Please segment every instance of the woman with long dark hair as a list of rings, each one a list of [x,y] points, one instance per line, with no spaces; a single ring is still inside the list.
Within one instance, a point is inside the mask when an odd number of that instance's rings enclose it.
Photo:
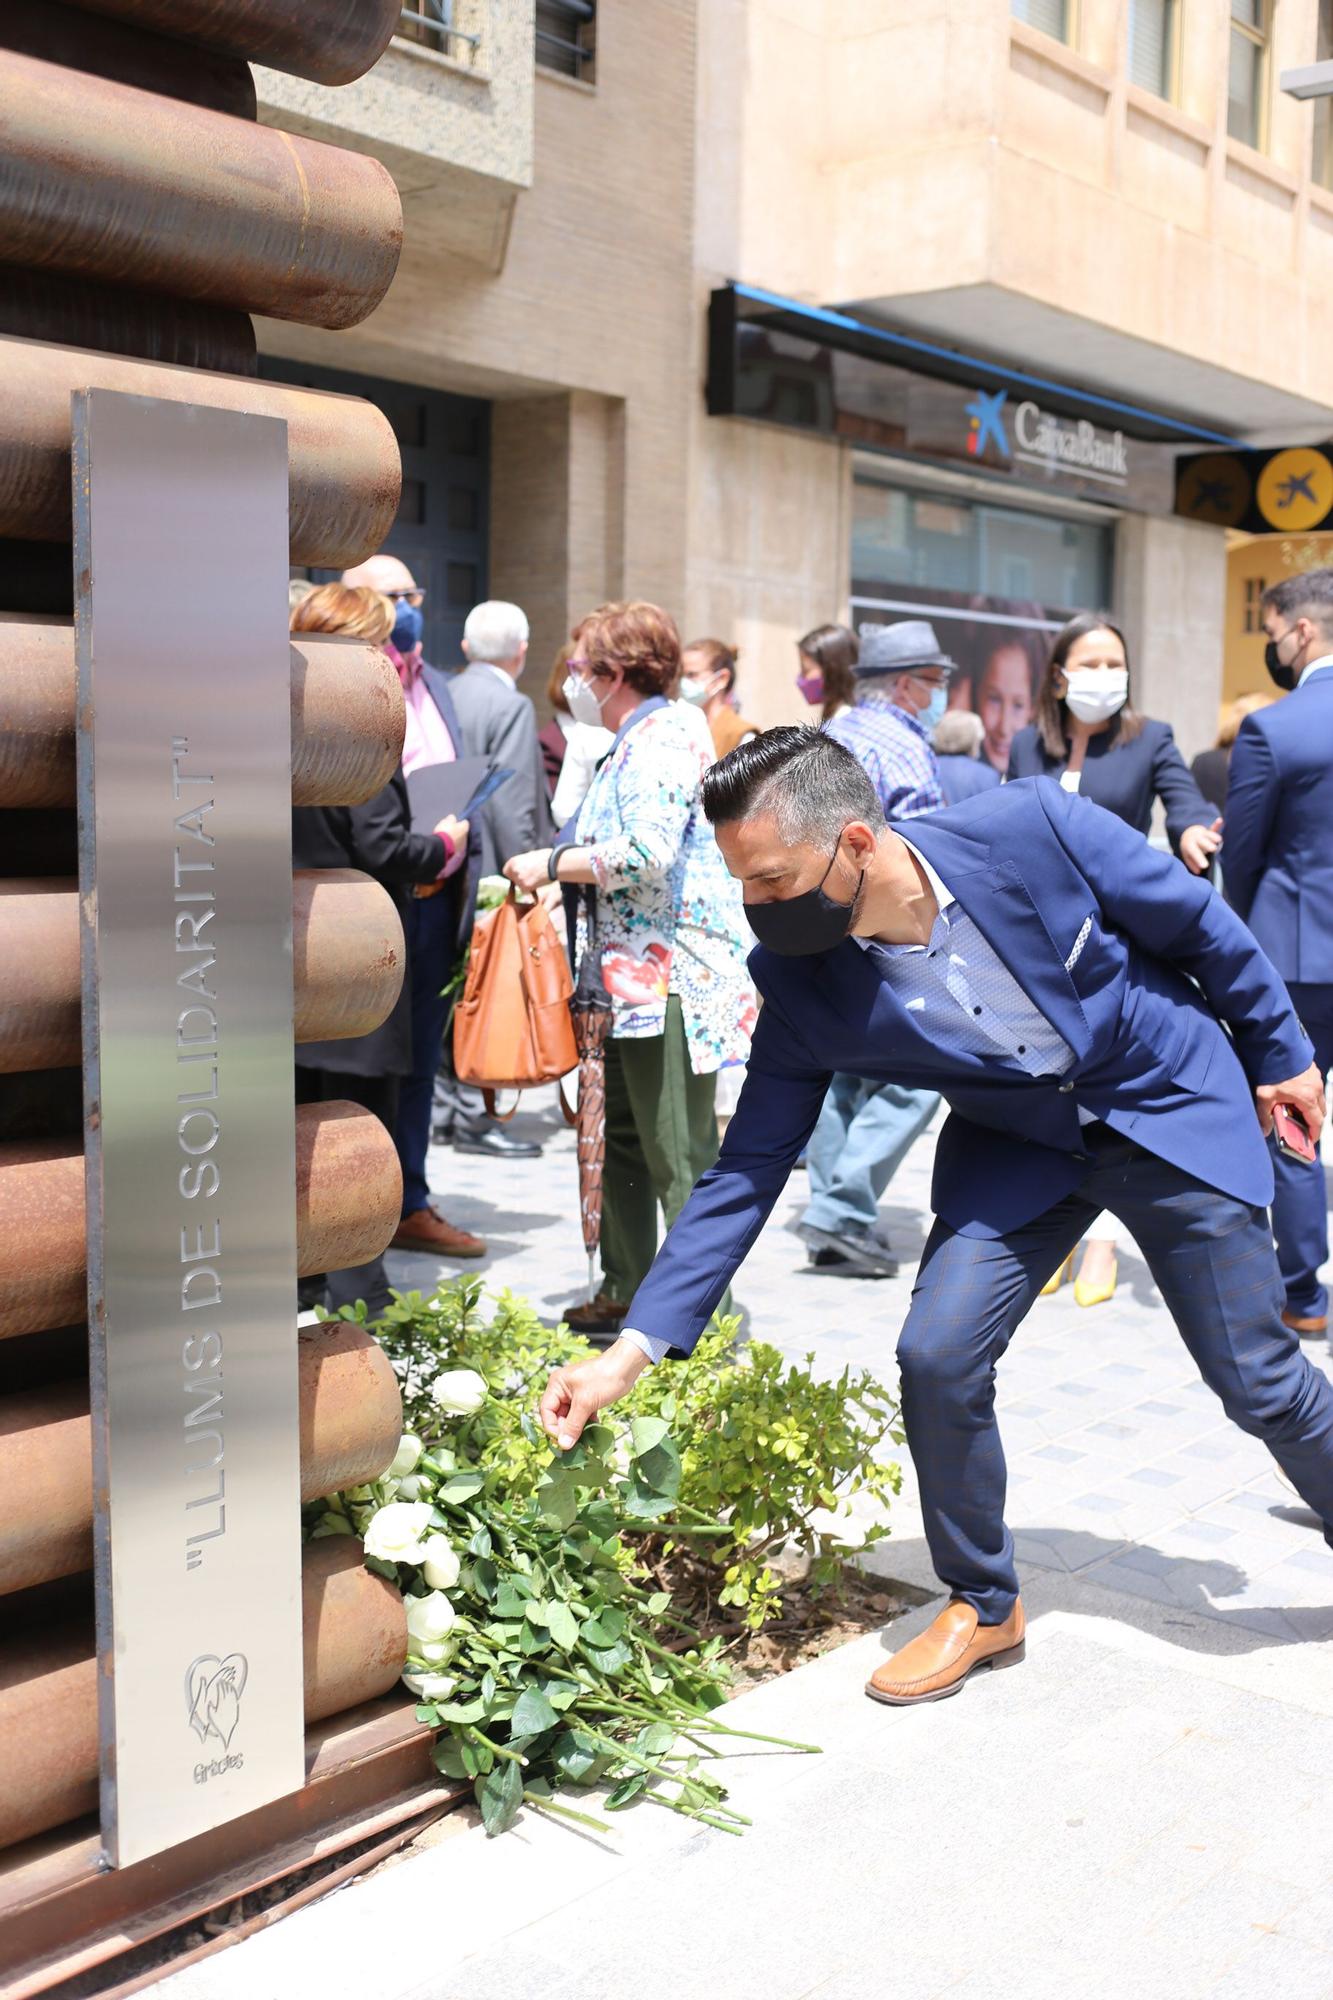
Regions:
[[[826,724],[854,705],[854,670],[859,657],[859,643],[854,632],[845,626],[825,624],[811,630],[797,643],[799,670],[796,684],[807,704],[820,707],[820,724]]]
[[[1221,842],[1221,823],[1184,763],[1168,724],[1142,716],[1131,704],[1128,647],[1123,633],[1105,613],[1080,613],[1056,636],[1037,702],[1035,721],[1014,737],[1008,775],[1012,779],[1046,775],[1114,813],[1147,836],[1155,804],[1161,800],[1171,846],[1192,873],[1205,873]],[[1105,1213],[1090,1232],[1074,1292],[1081,1307],[1102,1303],[1113,1297],[1117,1278],[1115,1220]],[[1068,1262],[1045,1288],[1054,1292],[1068,1274]]]

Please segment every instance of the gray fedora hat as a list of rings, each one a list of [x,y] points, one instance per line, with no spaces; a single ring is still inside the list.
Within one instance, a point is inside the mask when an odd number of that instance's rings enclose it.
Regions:
[[[904,620],[889,624],[865,624],[859,627],[860,654],[854,672],[857,677],[879,676],[899,673],[919,667],[939,668],[951,675],[957,664],[941,650],[933,626],[925,620]]]

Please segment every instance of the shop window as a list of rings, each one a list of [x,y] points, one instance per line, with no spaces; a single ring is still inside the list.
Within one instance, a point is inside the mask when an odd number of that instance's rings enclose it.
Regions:
[[[1261,620],[1262,599],[1267,586],[1266,579],[1246,578],[1244,584],[1243,630],[1248,635],[1258,634],[1263,630]]]
[[[1321,96],[1313,99],[1313,145],[1312,174],[1315,181],[1326,189],[1333,190],[1333,98]],[[1320,0],[1316,42],[1316,60],[1322,62],[1333,60],[1333,0]]]
[[[1254,148],[1262,149],[1266,142],[1271,0],[1231,0],[1227,119],[1228,135]]]
[[[1011,0],[1011,15],[1016,18],[1062,42],[1068,43],[1072,41],[1073,0]]]
[[[1129,29],[1129,77],[1133,84],[1163,99],[1174,100],[1176,93],[1176,65],[1179,0],[1130,0]]]

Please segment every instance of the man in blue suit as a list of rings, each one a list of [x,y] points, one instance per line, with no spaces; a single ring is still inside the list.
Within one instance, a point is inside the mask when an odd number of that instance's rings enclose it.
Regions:
[[[1333,1064],[1333,569],[1323,568],[1287,579],[1265,592],[1261,608],[1269,671],[1278,686],[1293,691],[1287,699],[1245,718],[1232,751],[1225,810],[1224,884],[1229,899],[1286,982],[1294,1006],[1314,1045],[1316,1065],[1323,1076]],[[1329,1254],[1324,1173],[1275,1152],[1275,1189],[1272,1216],[1286,1293],[1285,1322],[1302,1336],[1323,1336],[1328,1330],[1328,1296],[1317,1274]]]
[[[607,1354],[552,1374],[541,1404],[544,1425],[562,1444],[668,1349],[689,1353],[769,1214],[812,1128],[834,1068],[939,1090],[952,1107],[938,1144],[933,1195],[936,1217],[898,1349],[904,1414],[933,1562],[952,1600],[936,1622],[874,1675],[867,1692],[896,1705],[954,1694],[974,1669],[1020,1660],[1025,1636],[1011,1536],[1004,1524],[1005,1464],[994,1412],[994,1367],[1037,1294],[1103,1206],[1129,1226],[1202,1373],[1236,1423],[1262,1439],[1333,1537],[1333,1386],[1309,1364],[1281,1317],[1282,1294],[1267,1213],[1273,1177],[1263,1133],[1277,1101],[1296,1105],[1315,1130],[1324,1118],[1323,1083],[1283,985],[1248,932],[1218,896],[1112,815],[1045,780],[1019,781],[901,829],[883,826],[875,792],[856,760],[820,732],[779,728],[739,748],[705,777],[704,802],[761,944],[749,964],[764,999],[745,1086],[717,1165],[700,1179]]]

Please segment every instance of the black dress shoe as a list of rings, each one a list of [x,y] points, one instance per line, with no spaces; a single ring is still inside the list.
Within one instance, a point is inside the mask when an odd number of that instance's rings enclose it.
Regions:
[[[898,1276],[898,1264],[885,1241],[868,1230],[848,1228],[838,1232],[825,1230],[802,1222],[796,1232],[813,1252],[832,1251],[845,1267],[839,1275],[891,1278]],[[834,1271],[835,1266],[820,1267]]]
[[[504,1160],[534,1159],[542,1156],[542,1147],[539,1143],[519,1138],[497,1124],[472,1132],[455,1128],[452,1133],[450,1142],[456,1151],[493,1157]]]

